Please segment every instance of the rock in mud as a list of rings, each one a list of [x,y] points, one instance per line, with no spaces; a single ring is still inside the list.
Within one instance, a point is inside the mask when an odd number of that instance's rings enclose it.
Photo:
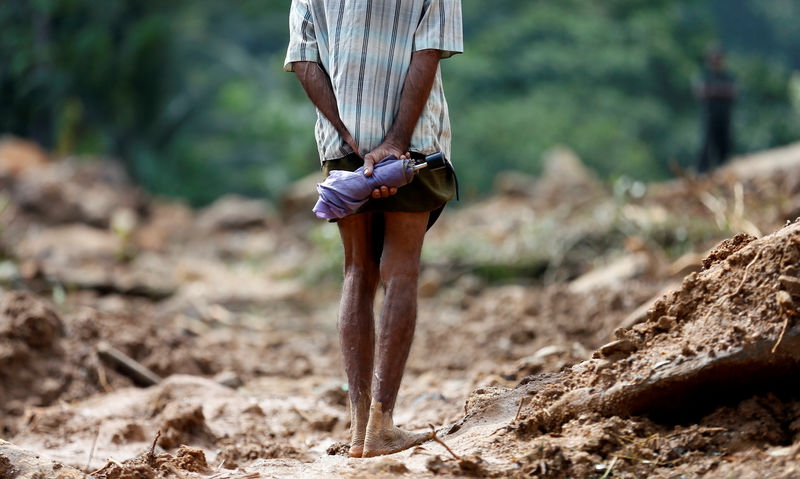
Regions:
[[[613,361],[614,360],[622,359],[634,352],[637,348],[634,342],[628,339],[622,338],[624,339],[619,339],[606,344],[599,348],[592,356],[596,358],[605,358]]]
[[[792,296],[800,296],[800,278],[792,276],[782,275],[779,278],[782,288],[788,292]]]

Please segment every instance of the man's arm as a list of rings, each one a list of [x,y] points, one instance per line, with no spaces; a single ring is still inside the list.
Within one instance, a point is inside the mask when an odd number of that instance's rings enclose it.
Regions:
[[[398,158],[406,152],[415,127],[430,94],[437,70],[441,54],[439,50],[429,49],[413,52],[400,99],[399,109],[394,121],[382,143],[364,157],[365,175],[370,176],[374,165],[387,156],[394,154]]]
[[[350,133],[342,121],[339,114],[337,103],[329,76],[320,66],[317,62],[305,61],[299,61],[292,64],[294,70],[298,79],[311,101],[330,122],[340,135],[345,142],[349,145],[356,154],[360,156],[358,146]]]
[[[357,143],[345,126],[338,112],[338,106],[329,76],[320,66],[317,62],[305,62],[301,61],[291,64],[302,86],[313,103],[331,123],[343,139],[351,148],[355,154],[361,157]],[[387,197],[396,193],[398,188],[382,186],[373,190],[372,194],[373,198]],[[365,175],[369,177],[372,173],[371,168]]]

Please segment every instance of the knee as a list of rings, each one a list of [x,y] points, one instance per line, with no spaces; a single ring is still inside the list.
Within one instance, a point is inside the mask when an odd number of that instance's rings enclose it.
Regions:
[[[357,292],[374,290],[377,286],[379,275],[377,267],[369,264],[346,263],[344,267],[344,277],[345,283],[354,287]]]
[[[383,284],[387,286],[393,283],[397,282],[412,286],[417,283],[419,272],[419,261],[393,261],[382,261],[380,267],[380,277]]]

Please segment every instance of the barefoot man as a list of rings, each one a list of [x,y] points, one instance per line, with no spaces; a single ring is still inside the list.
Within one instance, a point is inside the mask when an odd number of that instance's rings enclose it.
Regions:
[[[412,159],[440,151],[450,160],[450,125],[438,61],[462,51],[461,0],[292,0],[290,16],[290,40],[284,68],[295,73],[318,112],[315,133],[324,176],[336,169],[354,170],[362,164],[368,177],[374,165],[389,155]],[[415,328],[420,254],[425,233],[456,191],[453,167],[434,171],[423,169],[411,184],[398,189],[383,186],[373,191],[371,199],[356,213],[337,221],[344,250],[344,281],[338,321],[340,340],[348,382],[351,416],[351,441],[349,453],[352,457],[369,457],[397,452],[421,443],[428,435],[408,433],[394,426],[392,415]],[[373,315],[374,300],[379,283],[383,284],[385,294],[376,332]]]

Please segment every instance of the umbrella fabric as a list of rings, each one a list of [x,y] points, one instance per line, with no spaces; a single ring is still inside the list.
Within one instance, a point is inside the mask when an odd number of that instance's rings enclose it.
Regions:
[[[366,202],[374,189],[384,185],[388,187],[400,187],[409,183],[414,178],[414,160],[400,160],[389,157],[374,166],[372,175],[368,177],[364,175],[363,166],[352,172],[341,170],[333,170],[325,180],[317,185],[319,199],[313,209],[317,217],[325,219],[338,219],[352,214]]]

